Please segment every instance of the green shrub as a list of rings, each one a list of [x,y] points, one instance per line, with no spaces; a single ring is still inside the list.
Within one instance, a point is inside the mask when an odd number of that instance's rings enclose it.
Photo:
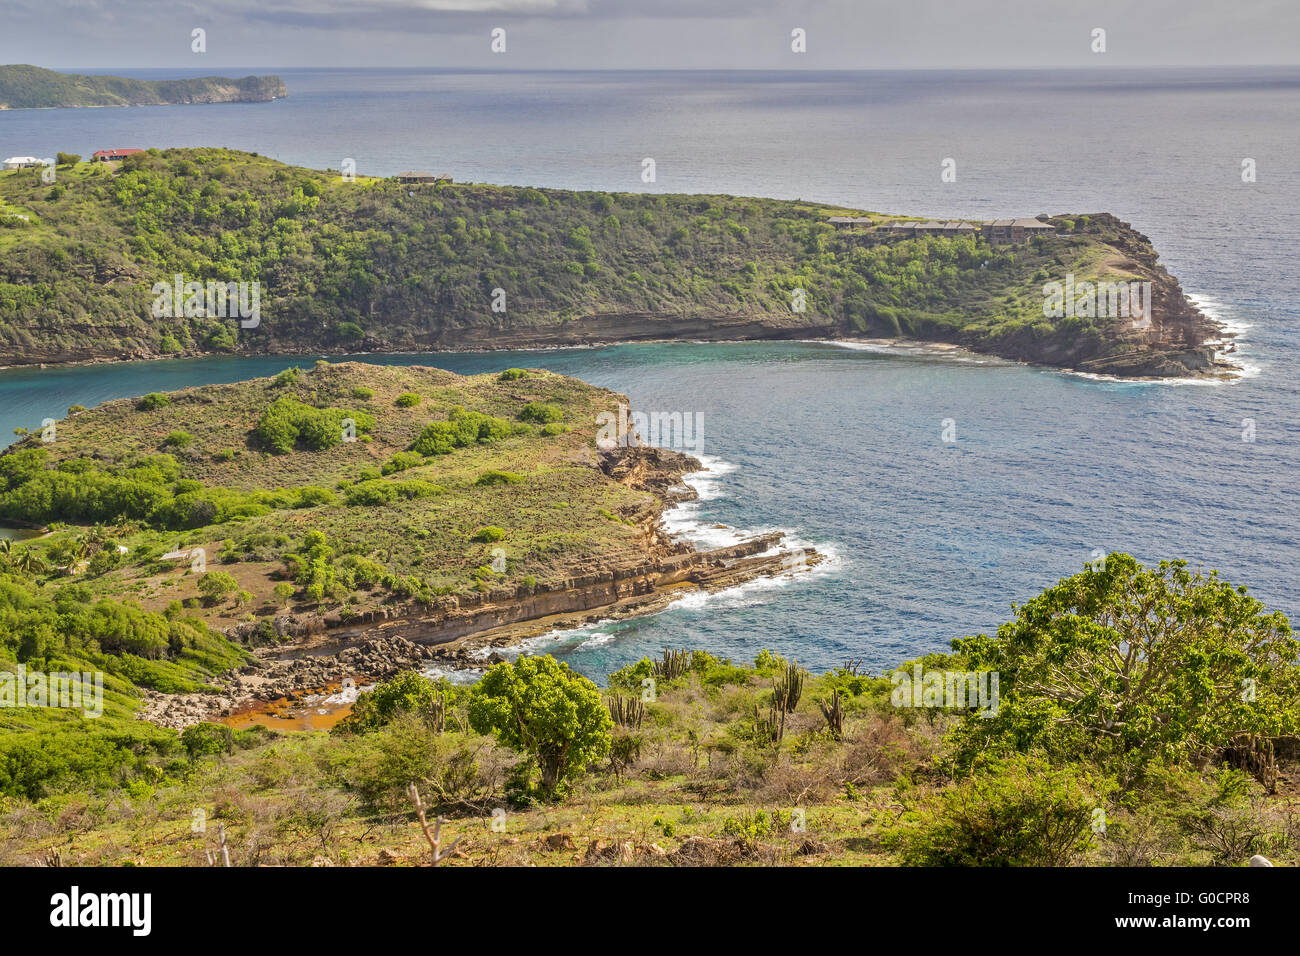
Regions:
[[[397,452],[382,466],[381,471],[385,476],[411,468],[421,464],[423,460],[422,456],[415,452]]]
[[[447,421],[429,423],[412,444],[411,450],[425,456],[448,454],[456,449],[478,443],[488,444],[514,434],[514,427],[509,421],[456,407],[452,410]]]
[[[221,724],[209,722],[200,722],[184,729],[181,734],[181,743],[192,761],[196,761],[204,756],[226,754],[232,753],[234,749],[234,736],[231,728]]]
[[[525,369],[517,368],[510,368],[500,373],[499,380],[504,381],[513,381],[525,377],[528,373]]]
[[[969,777],[943,790],[904,816],[898,827],[887,835],[886,843],[897,851],[901,864],[915,866],[1069,866],[1079,864],[1093,845],[1094,810],[1103,805],[1105,786],[1097,784],[1088,772],[1077,766],[1054,768],[1041,758],[1016,757],[986,762]]]
[[[186,431],[181,430],[170,432],[162,442],[162,447],[173,447],[182,449],[187,447],[192,444],[194,440],[194,436]]]
[[[496,526],[486,526],[477,531],[471,540],[482,543],[493,543],[503,540],[506,536],[505,530]]]
[[[374,428],[374,418],[367,413],[336,408],[317,408],[304,404],[291,396],[281,395],[263,412],[254,431],[255,437],[264,448],[277,454],[292,452],[299,443],[311,450],[322,450],[334,447],[343,442],[343,421],[351,419],[359,435]]]
[[[357,482],[343,490],[347,506],[371,506],[384,505],[396,501],[431,497],[445,493],[445,488],[416,478],[401,481],[378,479]]]
[[[419,405],[423,397],[416,393],[408,392],[399,395],[395,401],[395,406],[404,408],[413,407]]]
[[[218,571],[204,573],[198,581],[197,588],[209,604],[215,603],[232,593],[238,591],[239,587],[237,580],[227,572]]]
[[[500,470],[488,470],[480,475],[475,481],[475,485],[482,486],[487,486],[503,484],[516,484],[521,483],[525,480],[525,476],[512,472]]]
[[[404,714],[410,714],[433,723],[436,705],[443,693],[435,682],[414,671],[406,671],[387,681],[377,684],[373,690],[359,694],[349,714],[335,726],[339,733],[364,733],[378,729]]]
[[[169,405],[171,401],[170,397],[162,393],[154,392],[142,397],[137,403],[136,408],[143,411],[157,409]]]
[[[563,418],[563,411],[554,405],[538,402],[529,402],[520,409],[517,417],[521,420],[538,424],[544,424],[558,422]]]

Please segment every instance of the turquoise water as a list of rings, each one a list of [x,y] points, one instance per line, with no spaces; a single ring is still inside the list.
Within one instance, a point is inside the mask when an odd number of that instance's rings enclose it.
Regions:
[[[1300,296],[1300,70],[1292,69],[942,73],[469,74],[408,71],[284,71],[291,97],[271,104],[0,112],[3,155],[149,145],[229,145],[324,169],[354,157],[362,174],[426,167],[474,180],[579,188],[715,192],[815,199],[941,218],[1111,211],[1150,237],[1168,267],[1212,313],[1244,330],[1239,356],[1250,374],[1232,385],[1112,383],[990,360],[903,350],[871,351],[824,344],[644,345],[566,351],[371,358],[475,372],[524,365],[548,367],[627,394],[638,409],[702,413],[706,455],[716,466],[699,505],[676,517],[683,528],[785,529],[834,557],[813,575],[709,597],[644,619],[590,628],[540,645],[594,676],[664,646],[697,646],[746,660],[764,645],[821,668],[859,657],[874,668],[944,646],[954,637],[995,627],[1021,602],[1101,551],[1126,550],[1146,560],[1180,556],[1246,585],[1269,606],[1300,614],[1295,478],[1300,446],[1300,366],[1295,355]],[[0,372],[0,428],[33,427],[77,404],[266,374],[313,360],[270,356]],[[660,179],[651,187],[638,179],[643,156],[656,157]],[[938,164],[956,158],[957,183],[941,184]],[[1258,182],[1240,182],[1243,157],[1257,160]],[[956,443],[940,441],[942,420],[955,419]],[[1242,442],[1243,419],[1255,420],[1256,441]]]
[[[717,522],[747,531],[781,529],[831,555],[831,562],[809,574],[695,599],[651,617],[592,627],[532,644],[595,676],[666,646],[698,646],[743,660],[765,645],[819,668],[858,658],[875,667],[945,646],[952,638],[995,627],[1016,603],[1080,568],[1096,551],[1125,550],[1147,560],[1181,556],[1246,584],[1267,604],[1295,614],[1300,608],[1294,569],[1300,522],[1289,500],[1299,445],[1295,420],[1277,421],[1266,414],[1275,388],[1261,378],[1219,386],[1111,383],[972,356],[865,350],[818,343],[691,344],[682,342],[571,350],[368,357],[381,363],[434,365],[464,374],[517,366],[545,367],[623,392],[637,409],[703,414],[703,455],[713,467],[701,501],[674,516],[674,524],[720,543],[728,536],[709,527]],[[262,357],[171,361],[0,374],[4,426],[38,420],[45,409],[191,385],[266,375],[314,357]],[[1257,441],[1242,442],[1240,419],[1257,417]],[[943,419],[955,419],[956,442],[941,441]]]

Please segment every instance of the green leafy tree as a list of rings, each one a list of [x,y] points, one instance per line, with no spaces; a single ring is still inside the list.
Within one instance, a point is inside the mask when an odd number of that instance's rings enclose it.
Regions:
[[[551,797],[562,783],[581,772],[588,764],[606,755],[610,750],[612,721],[595,684],[548,655],[500,663],[490,669],[473,691],[469,706],[470,725],[480,733],[494,733],[500,743],[529,755],[539,764],[542,792]]]
[[[1068,577],[1018,609],[1016,618],[1000,627],[995,637],[981,635],[954,641],[954,650],[965,656],[971,668],[1000,674],[1000,703],[995,717],[969,717],[959,732],[966,757],[994,745],[1025,752],[1039,745],[1062,760],[1089,753],[1122,755],[1135,769],[1157,757],[1203,759],[1230,747],[1256,748],[1300,729],[1300,648],[1286,618],[1216,576],[1190,572],[1183,561],[1161,562],[1157,568],[1144,568],[1131,555],[1111,554],[1102,567]]]
[[[445,697],[435,682],[414,671],[406,671],[389,680],[376,685],[374,689],[360,694],[348,716],[336,726],[342,732],[368,732],[386,725],[402,714],[413,714],[433,724]]]
[[[231,574],[221,571],[214,571],[203,574],[198,583],[197,587],[208,603],[216,603],[228,595],[239,590],[239,583]]]

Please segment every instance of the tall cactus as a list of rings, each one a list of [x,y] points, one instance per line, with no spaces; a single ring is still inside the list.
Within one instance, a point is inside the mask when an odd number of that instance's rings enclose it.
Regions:
[[[773,689],[773,695],[774,703],[786,713],[793,713],[801,697],[806,673],[796,662],[792,660],[786,663],[785,672],[774,680]]]
[[[626,697],[617,694],[606,699],[606,704],[612,719],[619,726],[634,730],[640,729],[645,715],[645,704],[637,697]]]
[[[837,741],[842,740],[844,713],[839,692],[837,688],[833,693],[829,705],[825,702],[819,701],[818,705],[827,723],[829,731],[833,739]]]
[[[665,647],[662,660],[654,662],[653,671],[655,676],[663,680],[671,680],[682,676],[688,671],[691,660],[691,652],[684,650],[670,650]]]

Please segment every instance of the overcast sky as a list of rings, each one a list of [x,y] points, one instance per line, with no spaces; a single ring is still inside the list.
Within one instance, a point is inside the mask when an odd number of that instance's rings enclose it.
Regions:
[[[173,67],[200,69],[312,66],[417,66],[497,69],[712,68],[794,69],[963,68],[1279,64],[1300,64],[1300,2],[1293,0],[850,0],[330,0],[0,0],[0,63],[30,63],[55,69]],[[490,34],[497,26],[506,30],[506,53],[492,54]],[[791,52],[791,30],[806,30],[807,53]],[[191,52],[191,31],[206,30],[207,53]],[[1091,50],[1093,28],[1106,29],[1106,53]]]

